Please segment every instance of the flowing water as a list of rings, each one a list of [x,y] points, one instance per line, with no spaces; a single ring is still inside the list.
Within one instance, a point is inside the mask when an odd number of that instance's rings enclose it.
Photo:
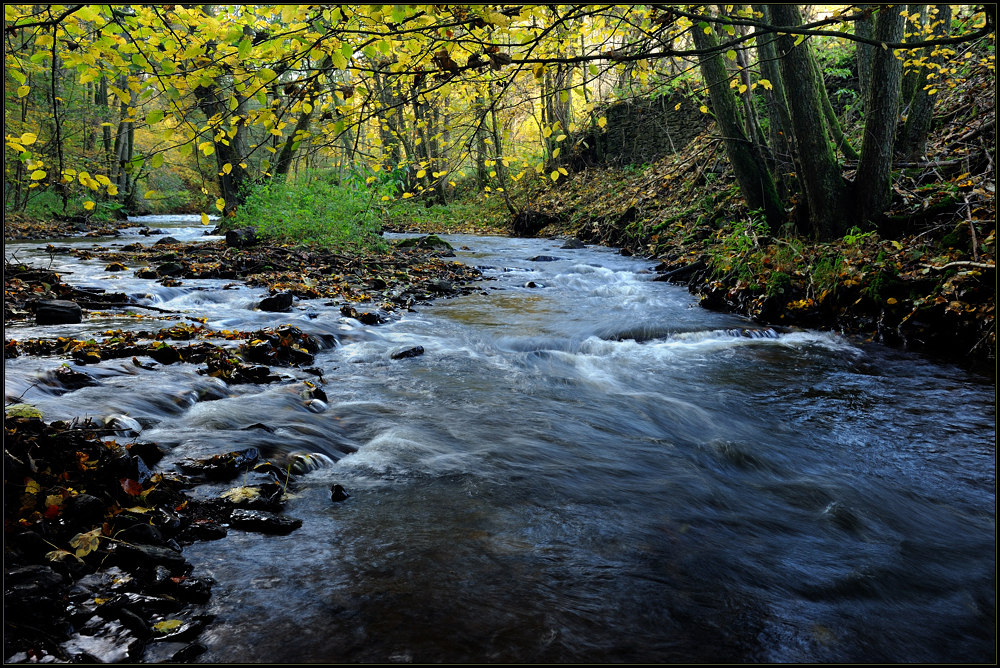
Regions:
[[[188,279],[178,288],[104,272],[103,263],[47,254],[36,244],[9,244],[6,253],[50,263],[68,282],[127,292],[154,306],[205,318],[212,329],[250,329],[287,323],[339,341],[316,357],[328,401],[308,403],[299,392],[315,375],[281,368],[287,383],[227,387],[182,363],[145,371],[122,359],[86,367],[101,384],[60,395],[44,380],[63,360],[26,357],[5,361],[6,393],[36,404],[49,419],[127,414],[148,425],[140,436],[172,449],[165,462],[255,446],[270,454],[318,453],[326,464],[303,476],[285,512],[305,522],[287,537],[230,531],[229,537],[184,548],[197,573],[217,579],[211,609],[217,619],[202,636],[207,662],[989,662],[995,660],[995,381],[874,344],[860,347],[828,332],[758,330],[741,318],[701,310],[685,289],[652,280],[648,262],[595,247],[565,251],[554,241],[454,236],[459,260],[484,268],[483,292],[424,306],[380,327],[365,327],[320,301],[298,301],[289,315],[250,310],[264,291]],[[119,327],[151,329],[172,324],[111,318],[75,326],[9,327],[5,337],[76,335]],[[202,234],[189,218],[146,219],[181,240]],[[329,501],[331,483],[341,483],[353,496],[343,504]],[[420,344],[422,357],[392,361],[389,354]]]

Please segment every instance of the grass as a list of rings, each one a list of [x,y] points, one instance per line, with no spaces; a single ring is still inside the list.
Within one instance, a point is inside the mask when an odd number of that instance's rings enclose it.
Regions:
[[[298,245],[321,246],[332,250],[351,251],[384,250],[385,243],[380,234],[386,214],[378,191],[362,185],[316,180],[291,184],[272,182],[257,186],[239,208],[236,215],[224,225],[228,228],[254,226],[259,236],[281,243]]]

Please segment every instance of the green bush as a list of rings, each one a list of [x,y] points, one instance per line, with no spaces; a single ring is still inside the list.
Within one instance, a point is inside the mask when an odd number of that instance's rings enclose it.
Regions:
[[[226,228],[255,226],[259,236],[272,239],[280,243],[315,245],[341,250],[365,250],[386,248],[380,234],[384,213],[379,191],[354,183],[336,184],[324,179],[290,184],[271,181],[255,186],[238,209],[235,216],[225,224]]]

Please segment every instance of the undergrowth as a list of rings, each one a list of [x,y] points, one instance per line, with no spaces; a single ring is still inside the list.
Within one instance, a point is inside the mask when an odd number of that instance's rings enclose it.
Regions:
[[[289,183],[269,182],[253,188],[234,216],[224,226],[228,228],[251,226],[256,227],[258,236],[278,242],[299,245],[318,245],[335,250],[382,250],[387,246],[380,235],[385,215],[380,196],[380,191],[361,184],[349,182],[338,183],[320,179]]]

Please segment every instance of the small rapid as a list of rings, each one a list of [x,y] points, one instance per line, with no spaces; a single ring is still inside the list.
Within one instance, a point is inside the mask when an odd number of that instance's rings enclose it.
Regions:
[[[27,244],[17,244],[18,258],[50,261],[69,283],[126,292],[173,314],[45,327],[11,325],[6,338],[94,334],[113,328],[152,329],[188,320],[216,330],[288,325],[337,341],[316,355],[314,369],[281,368],[282,383],[229,386],[182,363],[147,370],[120,359],[85,367],[96,383],[67,392],[48,380],[62,359],[23,357],[5,361],[5,396],[33,403],[50,419],[126,415],[143,427],[138,436],[170,450],[161,465],[248,447],[299,461],[300,488],[285,510],[304,525],[285,537],[231,531],[226,539],[186,546],[184,556],[217,581],[210,606],[217,619],[202,635],[205,662],[981,662],[995,659],[995,389],[990,380],[907,353],[851,342],[833,333],[759,326],[735,316],[706,311],[682,288],[654,281],[648,262],[603,248],[562,249],[556,241],[453,236],[457,260],[480,267],[489,279],[478,293],[419,306],[380,326],[365,326],[321,300],[299,300],[288,314],[251,310],[264,291],[217,281],[186,280],[179,288],[103,270],[103,265]],[[144,220],[179,239],[203,238],[191,220]],[[329,502],[333,482],[352,493],[346,503]],[[420,346],[420,357],[393,359],[392,354]],[[324,401],[309,394],[310,383],[323,388]],[[129,237],[98,241],[103,245],[133,243]],[[225,486],[206,486],[198,494],[218,494]]]

